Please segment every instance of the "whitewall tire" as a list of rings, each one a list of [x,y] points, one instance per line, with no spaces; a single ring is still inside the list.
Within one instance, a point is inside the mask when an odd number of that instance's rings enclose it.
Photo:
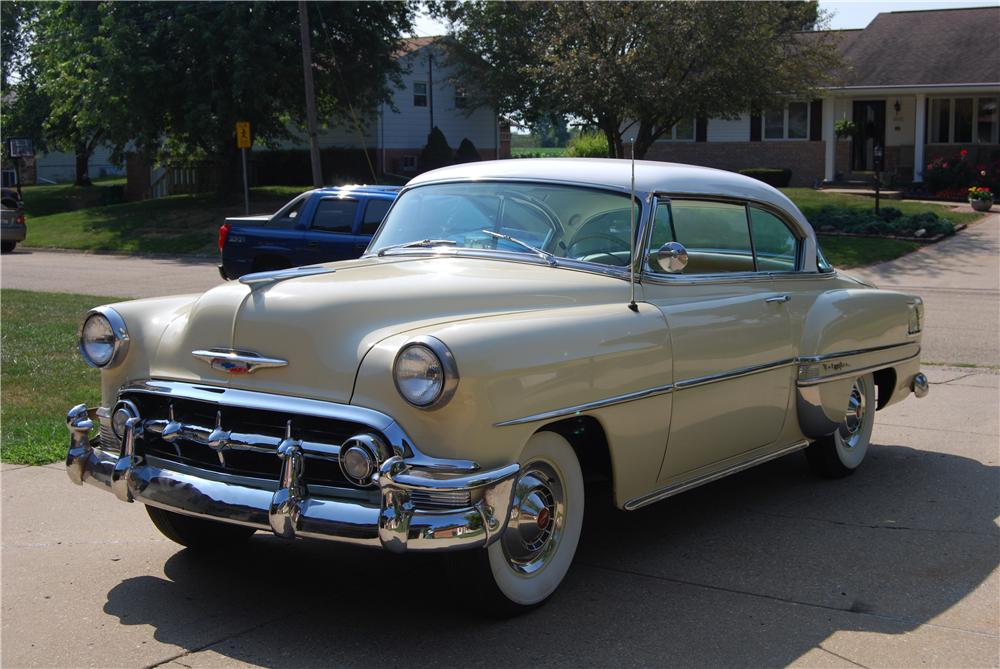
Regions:
[[[820,475],[832,478],[839,478],[851,474],[861,465],[867,454],[874,425],[876,405],[876,388],[873,376],[869,374],[856,379],[846,400],[845,419],[834,433],[818,440],[805,450],[811,468]]]

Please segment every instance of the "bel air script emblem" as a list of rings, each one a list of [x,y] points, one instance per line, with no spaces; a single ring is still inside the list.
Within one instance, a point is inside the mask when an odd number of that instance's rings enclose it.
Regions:
[[[258,369],[265,368],[283,367],[288,364],[287,360],[265,357],[250,351],[230,349],[213,348],[213,349],[192,351],[193,356],[209,364],[214,369],[231,374],[241,375],[250,374]]]

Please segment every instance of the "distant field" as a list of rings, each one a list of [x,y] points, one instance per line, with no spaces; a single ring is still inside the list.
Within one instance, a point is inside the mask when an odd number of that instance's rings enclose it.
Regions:
[[[512,157],[560,157],[569,155],[567,147],[521,147],[519,148],[511,148]]]

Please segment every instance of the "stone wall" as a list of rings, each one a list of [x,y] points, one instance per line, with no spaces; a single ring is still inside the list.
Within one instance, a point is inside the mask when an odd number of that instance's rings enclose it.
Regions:
[[[824,178],[824,141],[761,141],[757,142],[711,142],[657,143],[646,153],[646,159],[690,164],[734,171],[757,167],[788,168],[792,170],[790,186],[811,186]]]

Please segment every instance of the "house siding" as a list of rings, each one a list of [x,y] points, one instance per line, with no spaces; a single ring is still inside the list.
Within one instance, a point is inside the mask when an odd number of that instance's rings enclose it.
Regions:
[[[737,119],[708,119],[707,142],[711,143],[716,142],[750,142],[750,114],[743,114]]]
[[[747,141],[727,142],[710,141],[703,143],[655,143],[647,153],[646,159],[690,164],[734,171],[754,167],[790,168],[792,172],[790,186],[812,186],[823,177],[825,143],[821,141],[779,141],[751,142]]]

